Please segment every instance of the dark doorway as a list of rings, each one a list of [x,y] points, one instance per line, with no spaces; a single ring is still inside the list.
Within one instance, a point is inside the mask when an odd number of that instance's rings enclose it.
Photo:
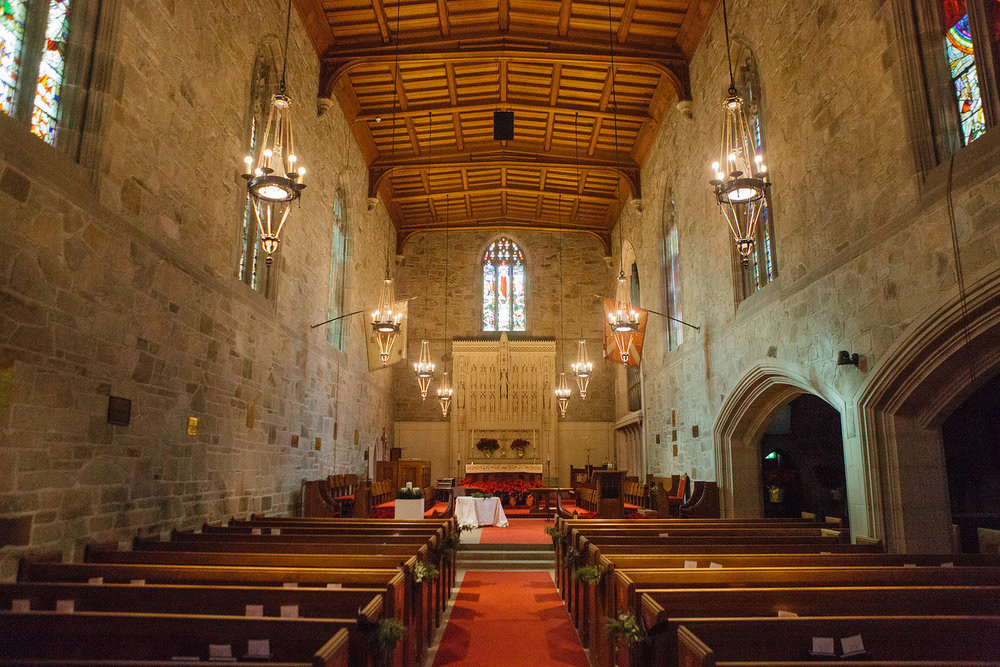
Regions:
[[[1000,529],[1000,376],[999,374],[966,399],[942,425],[942,435],[947,471],[952,520],[962,528],[962,551],[973,551],[977,549],[976,528]]]
[[[764,515],[770,517],[799,517],[803,511],[813,513],[817,518],[832,517],[841,519],[845,530],[847,526],[846,482],[841,429],[841,418],[839,412],[819,397],[803,394],[779,410],[772,419],[760,443],[761,471]]]

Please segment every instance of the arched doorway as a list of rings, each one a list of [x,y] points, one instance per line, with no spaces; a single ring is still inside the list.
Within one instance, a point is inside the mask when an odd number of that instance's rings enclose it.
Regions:
[[[878,497],[872,508],[876,511],[876,524],[885,528],[883,536],[890,551],[918,553],[943,553],[952,550],[952,521],[942,426],[964,401],[1000,372],[1000,271],[996,271],[968,287],[965,308],[968,325],[968,338],[964,326],[963,305],[955,293],[945,300],[927,317],[912,324],[893,346],[858,394],[861,435],[881,483],[872,488]]]
[[[802,394],[778,410],[768,425],[759,445],[761,460],[761,492],[765,517],[799,517],[804,510],[820,517],[836,517],[846,522],[847,514],[845,469],[840,413],[819,397],[809,394]]]

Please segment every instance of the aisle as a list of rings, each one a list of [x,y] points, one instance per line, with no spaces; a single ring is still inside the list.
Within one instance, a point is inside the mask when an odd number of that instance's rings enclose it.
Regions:
[[[589,663],[549,572],[498,572],[468,571],[464,577],[434,661],[433,666],[474,665],[482,667],[512,667],[518,665],[542,665],[576,667],[588,667]]]

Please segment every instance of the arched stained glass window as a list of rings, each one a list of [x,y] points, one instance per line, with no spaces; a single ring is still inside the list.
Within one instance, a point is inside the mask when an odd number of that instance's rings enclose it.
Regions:
[[[27,0],[3,0],[2,14],[0,12],[0,110],[7,114],[12,114],[14,105],[21,58],[21,51],[24,38],[24,30],[28,7]]]
[[[525,267],[523,255],[519,247],[508,237],[500,237],[491,243],[484,254],[482,262],[483,272],[483,331],[525,331]]]
[[[69,0],[50,0],[49,5],[42,54],[37,77],[31,123],[31,131],[51,145],[55,145],[60,99],[66,65],[66,51],[69,28]]]
[[[335,318],[344,315],[344,306],[349,246],[346,193],[343,187],[337,187],[333,210],[333,217],[329,298],[328,307],[328,318]],[[327,324],[327,338],[329,343],[341,350],[345,350],[346,330],[343,319]]]
[[[957,103],[962,145],[966,145],[984,133],[986,128],[985,116],[976,65],[976,58],[969,14],[964,0],[946,0],[943,4],[943,16],[945,25],[944,48],[950,75]]]

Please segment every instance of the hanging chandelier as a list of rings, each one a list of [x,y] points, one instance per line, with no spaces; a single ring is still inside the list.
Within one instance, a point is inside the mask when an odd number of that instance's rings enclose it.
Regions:
[[[298,158],[295,154],[290,110],[292,105],[286,93],[286,80],[285,76],[291,11],[291,1],[289,1],[286,22],[286,34],[281,78],[278,91],[272,98],[258,153],[245,156],[244,160],[247,188],[267,264],[271,264],[279,244],[280,234],[289,214],[291,204],[299,198],[304,185],[305,168],[298,165]]]
[[[425,272],[424,319],[423,323],[424,333],[421,342],[421,347],[418,361],[413,364],[422,400],[426,400],[428,391],[435,367],[431,361],[429,345],[426,335],[428,304],[429,260],[429,246],[425,255]],[[428,174],[430,170],[431,158],[432,116],[428,113],[429,128],[428,149]],[[425,232],[425,244],[429,242],[429,221],[434,208],[431,208],[427,221]]]
[[[588,357],[585,339],[583,335],[583,323],[584,319],[583,302],[583,293],[581,289],[580,300],[580,336],[578,341],[577,360],[570,365],[578,383],[580,399],[586,399],[587,391],[593,367]],[[576,163],[577,192],[581,192],[580,183],[579,144],[578,126],[579,112],[575,114],[574,129],[574,136]],[[579,215],[579,207],[577,207],[577,215]]]
[[[446,194],[445,223],[445,238],[446,242],[445,253],[445,282],[444,333],[445,355],[443,359],[445,363],[442,379],[437,390],[438,401],[444,418],[447,418],[453,393],[447,370],[448,322],[449,263],[449,239],[450,201],[450,196]]]
[[[622,269],[617,280],[614,307],[614,311],[609,314],[609,324],[622,362],[627,365],[630,355],[629,350],[633,337],[637,332],[639,327],[638,318],[638,313],[633,307],[631,300],[630,287],[629,282]]]
[[[744,267],[748,266],[753,250],[757,223],[766,204],[766,198],[770,185],[762,153],[758,149],[743,99],[736,88],[733,71],[726,4],[723,0],[723,10],[730,78],[730,85],[724,107],[723,133],[719,160],[711,165],[714,177],[710,182],[714,187],[716,199],[729,226]]]
[[[571,390],[568,385],[565,372],[560,372],[559,378],[554,392],[561,417],[565,418],[569,400],[571,396]]]
[[[593,369],[593,365],[590,361],[587,353],[586,340],[581,336],[578,342],[577,359],[571,366],[573,373],[576,378],[579,388],[579,394],[581,399],[586,399],[587,391]]]

